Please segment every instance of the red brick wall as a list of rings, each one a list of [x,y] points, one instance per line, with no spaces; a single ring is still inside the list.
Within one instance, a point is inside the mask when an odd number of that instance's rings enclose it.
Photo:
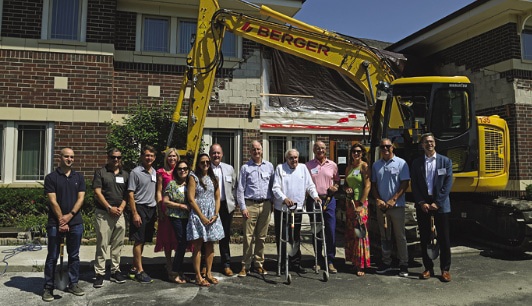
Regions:
[[[114,43],[115,33],[115,23],[117,0],[88,0],[87,25],[87,36],[86,38],[87,42],[110,43]]]
[[[106,136],[108,132],[106,124],[90,123],[79,123],[61,122],[55,124],[54,145],[54,160],[53,164],[54,168],[58,166],[58,157],[61,149],[65,147],[69,147],[73,149],[76,155],[74,169],[84,174],[86,178],[91,178],[95,170],[105,164],[106,160],[106,153],[105,149],[106,143]]]
[[[435,57],[439,63],[446,64],[453,63],[459,66],[465,65],[466,69],[470,69],[476,71],[484,67],[510,59],[521,59],[521,52],[520,39],[517,33],[517,25],[514,23],[509,23],[462,42],[437,54]]]
[[[133,51],[135,50],[136,22],[136,18],[137,14],[134,12],[130,12],[116,11],[115,42],[114,40],[116,50],[120,50]]]
[[[43,0],[4,0],[3,3],[2,30],[2,36],[9,37],[28,38],[39,39],[41,35],[42,16]]]
[[[41,108],[78,109],[89,110],[109,109],[111,105],[113,68],[111,56],[54,53],[23,51],[0,50],[0,101],[3,106],[12,107]],[[68,77],[68,89],[54,89],[54,77]]]

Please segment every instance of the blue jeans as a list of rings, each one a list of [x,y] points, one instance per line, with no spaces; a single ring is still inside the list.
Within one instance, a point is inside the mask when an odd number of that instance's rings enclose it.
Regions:
[[[177,218],[171,217],[169,218],[174,230],[175,236],[177,240],[177,248],[173,262],[172,271],[181,273],[183,272],[182,267],[184,257],[186,250],[187,245],[186,232],[188,222],[188,218]]]
[[[54,280],[56,267],[60,252],[60,246],[62,238],[65,237],[65,243],[68,256],[68,264],[69,284],[79,283],[79,269],[80,265],[79,252],[84,228],[82,223],[77,225],[71,226],[69,232],[64,233],[60,233],[57,226],[47,226],[48,246],[48,251],[45,263],[44,274],[44,278],[45,282],[44,287],[48,289],[54,289]]]

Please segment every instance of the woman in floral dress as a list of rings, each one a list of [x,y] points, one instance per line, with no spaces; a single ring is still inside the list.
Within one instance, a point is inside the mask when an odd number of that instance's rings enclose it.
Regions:
[[[189,171],[188,164],[184,161],[179,161],[173,170],[173,174],[175,179],[170,181],[165,189],[163,201],[166,206],[166,214],[173,228],[176,239],[177,248],[173,262],[172,271],[175,275],[170,278],[171,281],[180,284],[186,283],[186,279],[183,274],[182,266],[187,244],[186,230],[189,217],[189,207],[187,199],[187,182]]]
[[[214,255],[214,241],[218,241],[224,237],[224,233],[222,225],[218,215],[220,207],[220,191],[218,182],[210,163],[210,158],[208,154],[202,153],[198,157],[194,173],[189,174],[187,196],[191,210],[189,220],[187,227],[187,240],[192,241],[193,245],[193,264],[196,276],[195,281],[197,285],[207,287],[211,284],[217,284],[218,280],[212,276],[211,272]],[[205,247],[206,274],[204,279],[200,272],[201,250],[202,243]]]
[[[365,157],[366,151],[363,145],[357,143],[352,146],[350,150],[350,163],[346,170],[346,176],[344,188],[347,194],[346,209],[345,253],[345,260],[351,262],[358,276],[365,276],[365,268],[370,267],[370,251],[369,238],[367,234],[362,238],[357,237],[355,233],[355,228],[359,225],[357,220],[361,220],[367,228],[368,212],[368,197],[371,186],[370,177],[370,170]],[[357,218],[357,213],[361,218]]]

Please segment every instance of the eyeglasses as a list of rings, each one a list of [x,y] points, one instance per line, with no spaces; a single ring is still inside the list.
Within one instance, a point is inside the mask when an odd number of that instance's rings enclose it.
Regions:
[[[362,150],[354,150],[353,149],[352,154],[361,154],[362,152]]]
[[[288,157],[289,160],[294,160],[298,159],[298,156],[294,156],[292,157]]]
[[[122,156],[109,156],[110,159],[114,159],[121,160],[122,158]]]
[[[183,168],[180,167],[175,168],[178,170],[176,171],[187,171],[190,169],[187,167],[181,167]]]
[[[203,165],[210,165],[210,161],[200,161],[199,163]]]
[[[380,145],[380,148],[383,149],[389,149],[393,146],[391,145]]]

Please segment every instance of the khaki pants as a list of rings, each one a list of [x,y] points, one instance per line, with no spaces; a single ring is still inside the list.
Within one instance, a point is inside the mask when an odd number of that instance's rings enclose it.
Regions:
[[[248,219],[244,218],[243,227],[244,231],[243,252],[242,266],[249,270],[250,269],[252,258],[255,262],[255,267],[262,267],[264,262],[264,246],[272,211],[272,205],[271,201],[267,201],[260,203],[256,203],[252,201],[246,200],[246,205],[249,215]]]
[[[391,257],[393,248],[393,241],[395,241],[397,251],[397,255],[400,265],[408,266],[408,255],[407,242],[405,232],[405,207],[394,207],[386,210],[388,225],[386,231],[384,227],[384,219],[382,210],[377,208],[377,219],[379,226],[381,239],[382,257],[383,264],[390,265],[392,261]]]
[[[97,244],[96,248],[94,269],[96,275],[105,275],[106,259],[111,258],[111,273],[118,272],[120,271],[120,263],[121,253],[124,242],[126,227],[125,219],[123,214],[118,218],[112,217],[105,210],[99,209],[95,209],[95,218],[96,222],[95,227]],[[109,255],[108,251],[110,251],[110,256]]]

